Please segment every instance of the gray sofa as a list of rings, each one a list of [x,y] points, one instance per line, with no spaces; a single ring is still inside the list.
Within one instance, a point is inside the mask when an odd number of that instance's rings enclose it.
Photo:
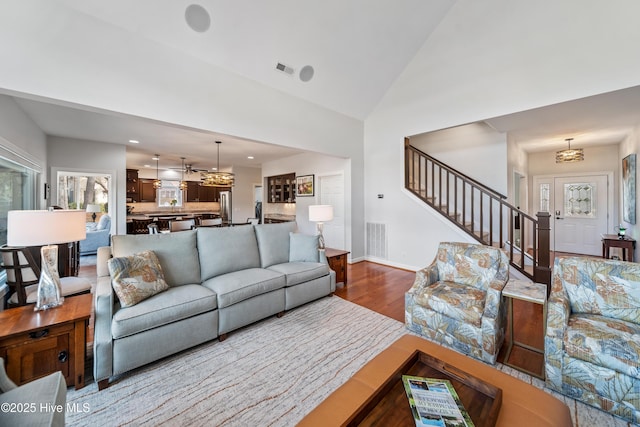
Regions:
[[[87,223],[86,230],[86,239],[80,241],[80,255],[86,255],[95,254],[98,248],[104,246],[108,246],[111,232],[111,220],[109,214],[103,214],[97,223]]]
[[[95,293],[94,377],[101,389],[107,386],[110,378],[182,350],[216,338],[225,339],[229,332],[273,315],[281,316],[286,311],[313,300],[332,294],[335,290],[335,274],[329,267],[323,252],[317,249],[317,237],[295,233],[296,223],[251,225],[221,228],[215,227],[202,227],[195,230],[153,235],[113,235],[110,247],[98,248],[97,282]],[[157,255],[169,289],[129,307],[121,308],[112,287],[107,264],[109,257],[129,256],[144,250],[152,250]]]

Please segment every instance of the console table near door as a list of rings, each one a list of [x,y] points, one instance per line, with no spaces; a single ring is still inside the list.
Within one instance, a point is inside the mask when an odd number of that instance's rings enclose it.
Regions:
[[[7,375],[15,384],[20,385],[57,371],[61,371],[68,386],[75,385],[76,390],[84,387],[86,348],[86,330],[92,310],[93,294],[84,294],[65,298],[62,305],[45,311],[34,311],[32,304],[0,311],[0,355],[5,361]]]
[[[636,245],[636,240],[632,238],[628,237],[621,238],[617,235],[613,234],[601,234],[602,242],[603,258],[609,259],[610,255],[610,248],[613,247],[621,248],[622,252],[623,260],[627,262],[627,257],[630,262],[634,262],[634,252]]]
[[[351,252],[347,251],[329,248],[325,248],[325,254],[328,262],[331,269],[335,271],[336,275],[336,283],[343,283],[346,287],[348,278],[347,273],[347,255]]]

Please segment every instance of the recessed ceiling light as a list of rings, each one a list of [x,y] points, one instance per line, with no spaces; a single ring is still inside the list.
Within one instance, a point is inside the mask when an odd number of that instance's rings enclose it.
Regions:
[[[154,160],[159,160],[159,157],[155,156],[150,159]]]
[[[217,167],[212,167],[211,170],[216,171],[217,171]]]
[[[249,156],[246,158],[250,159],[254,159],[254,156]]]
[[[145,164],[144,167],[149,168],[152,166],[148,164]]]
[[[139,141],[134,139],[130,139],[129,142],[134,144],[138,144],[139,142]]]

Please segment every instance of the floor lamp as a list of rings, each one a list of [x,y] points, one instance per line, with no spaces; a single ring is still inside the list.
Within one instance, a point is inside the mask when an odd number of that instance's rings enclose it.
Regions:
[[[63,301],[61,294],[60,280],[57,266],[58,262],[58,244],[78,241],[86,238],[86,214],[84,210],[15,210],[8,212],[7,225],[7,245],[16,247],[25,246],[41,246],[41,274],[39,279],[35,311],[48,309],[61,305]]]
[[[323,236],[323,226],[324,222],[333,220],[333,205],[309,205],[309,220],[312,222],[316,222],[316,226],[319,236],[318,242],[319,244],[319,249],[324,250],[325,248],[325,244]]]

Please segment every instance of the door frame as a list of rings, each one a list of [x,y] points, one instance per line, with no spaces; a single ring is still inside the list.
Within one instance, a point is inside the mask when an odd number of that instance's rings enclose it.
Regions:
[[[615,207],[615,193],[614,189],[615,185],[613,171],[602,171],[598,172],[575,172],[556,174],[534,175],[532,181],[532,206],[534,210],[539,210],[540,203],[539,194],[539,187],[540,181],[546,181],[551,180],[552,182],[557,178],[565,178],[587,176],[597,176],[606,175],[608,183],[606,192],[607,200],[607,218],[606,222],[607,232],[613,229],[613,216],[617,217]],[[555,197],[555,185],[552,185],[549,197],[550,199],[549,214],[553,217],[550,223],[551,233],[550,250],[555,250]]]

